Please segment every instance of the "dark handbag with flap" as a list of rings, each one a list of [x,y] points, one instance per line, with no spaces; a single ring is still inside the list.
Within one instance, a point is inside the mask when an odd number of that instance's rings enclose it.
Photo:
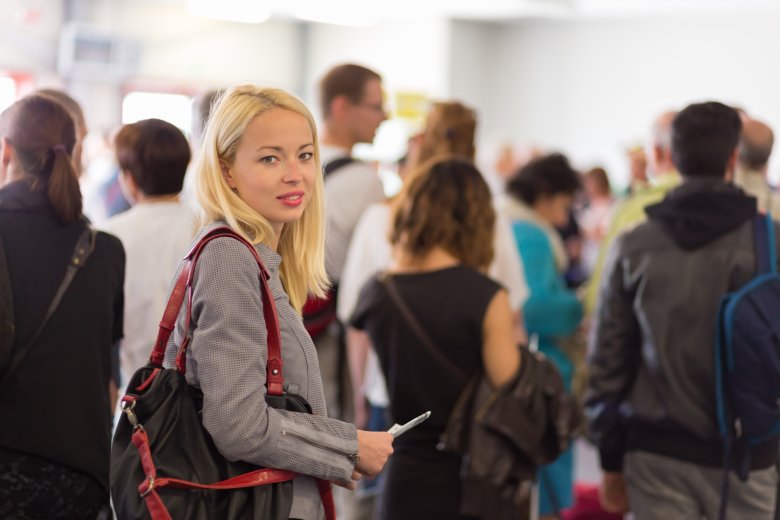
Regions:
[[[192,299],[192,279],[198,257],[206,244],[215,238],[230,237],[243,242],[253,254],[260,269],[264,319],[268,334],[268,356],[266,380],[268,406],[304,413],[312,413],[308,404],[301,396],[284,394],[279,328],[275,305],[267,283],[268,274],[255,248],[230,228],[222,227],[208,232],[190,251],[168,302],[149,364],[136,372],[130,380],[127,393],[122,399],[123,414],[114,436],[111,458],[111,496],[118,519],[287,519],[292,505],[294,471],[263,468],[242,461],[231,462],[221,455],[201,421],[202,394],[199,389],[188,384],[185,377],[188,336],[177,351],[175,368],[165,369],[162,365],[169,337],[173,329],[186,293],[188,297],[186,329],[188,332]],[[332,493],[328,481],[317,480],[327,520],[336,520]]]

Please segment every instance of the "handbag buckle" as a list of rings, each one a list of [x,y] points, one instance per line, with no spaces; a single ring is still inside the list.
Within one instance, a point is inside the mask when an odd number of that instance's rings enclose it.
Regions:
[[[143,498],[147,496],[149,494],[155,489],[156,483],[155,478],[153,477],[149,477],[147,483],[148,481],[148,486],[146,490],[144,491],[139,492],[140,497]]]
[[[121,405],[122,410],[126,415],[129,421],[134,429],[141,427],[133,410],[136,404],[135,399],[131,401],[123,401]]]

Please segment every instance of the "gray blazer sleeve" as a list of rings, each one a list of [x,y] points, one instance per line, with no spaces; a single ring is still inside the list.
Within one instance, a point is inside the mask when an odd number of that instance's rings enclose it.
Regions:
[[[258,268],[250,252],[236,240],[224,238],[215,240],[206,246],[197,264],[193,280],[192,337],[187,360],[188,380],[201,388],[204,396],[202,420],[221,453],[230,460],[242,460],[262,466],[292,470],[303,474],[330,480],[348,481],[355,467],[348,457],[357,453],[357,433],[353,425],[322,416],[296,413],[270,408],[265,401],[266,388],[267,332],[264,325]]]

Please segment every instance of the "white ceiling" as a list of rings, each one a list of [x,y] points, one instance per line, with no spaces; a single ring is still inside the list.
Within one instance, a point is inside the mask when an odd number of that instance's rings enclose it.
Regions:
[[[780,12],[780,0],[199,0],[214,7],[219,6],[227,10],[231,4],[239,5],[238,10],[242,9],[241,4],[251,3],[253,9],[266,9],[272,17],[285,19],[302,17],[316,19],[326,16],[336,19],[364,21],[356,25],[365,25],[384,20],[408,20],[412,18],[427,17],[450,18],[498,22],[528,19],[568,19],[630,17],[714,14],[735,14],[743,12]],[[185,4],[197,0],[146,0],[147,2]],[[129,5],[140,0],[125,0]]]
[[[592,18],[711,13],[730,13],[764,11],[780,11],[780,0],[326,0],[270,0],[271,10],[277,15],[283,15],[295,11],[299,12],[322,6],[335,13],[356,12],[370,13],[381,19],[406,19],[418,16],[429,16],[491,21],[507,21],[528,18]]]
[[[780,3],[776,0],[475,0],[434,0],[426,3],[435,4],[442,13],[456,17],[497,20],[531,18],[593,18],[616,17],[637,17],[651,15],[661,15],[750,12],[759,11],[780,11]]]

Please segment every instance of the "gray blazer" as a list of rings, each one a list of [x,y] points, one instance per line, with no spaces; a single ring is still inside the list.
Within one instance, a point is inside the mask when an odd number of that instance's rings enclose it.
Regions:
[[[354,425],[328,418],[326,410],[316,350],[303,325],[301,317],[291,306],[281,282],[279,269],[282,259],[276,252],[263,245],[255,246],[270,274],[269,284],[278,311],[286,390],[302,395],[311,405],[315,414],[301,414],[267,407],[265,400],[265,387],[267,352],[267,332],[264,326],[258,267],[252,255],[243,244],[233,238],[217,238],[205,247],[197,263],[193,280],[192,316],[190,327],[191,341],[187,354],[187,382],[201,388],[204,396],[202,420],[221,453],[230,460],[242,460],[266,467],[285,469],[328,480],[349,481],[354,467],[349,457],[357,453],[357,434]],[[304,519],[323,518],[323,513],[316,484],[312,478],[301,476],[294,480],[294,499],[290,517]],[[183,305],[173,336],[166,349],[165,367],[173,367],[177,348],[184,336],[185,310]],[[197,238],[216,225],[212,224],[201,232]]]

